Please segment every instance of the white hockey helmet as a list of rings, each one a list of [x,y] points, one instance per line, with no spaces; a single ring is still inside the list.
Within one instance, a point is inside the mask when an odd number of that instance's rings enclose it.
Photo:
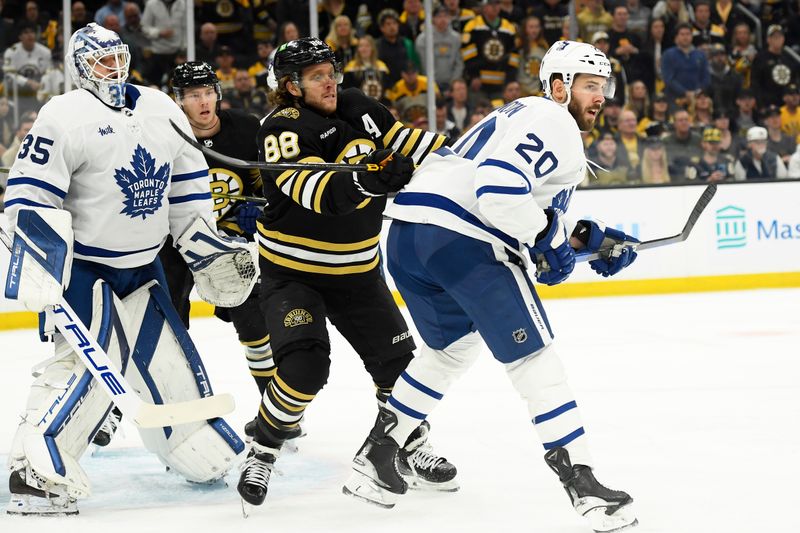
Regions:
[[[118,34],[95,23],[91,23],[76,31],[70,39],[65,57],[65,62],[73,81],[78,87],[86,89],[93,93],[103,102],[111,107],[120,108],[124,107],[125,101],[124,86],[129,74],[130,56],[128,46],[123,43]],[[98,62],[108,56],[115,56],[115,65],[106,65],[104,75],[96,72],[95,67]]]
[[[567,106],[571,98],[571,86],[577,74],[590,74],[604,77],[608,79],[604,92],[605,98],[610,98],[615,94],[616,82],[613,76],[610,62],[605,54],[594,46],[589,44],[572,41],[560,41],[552,45],[545,55],[540,66],[539,76],[546,96],[552,99],[552,89],[551,82],[553,74],[560,74],[567,90],[567,101],[560,105]]]

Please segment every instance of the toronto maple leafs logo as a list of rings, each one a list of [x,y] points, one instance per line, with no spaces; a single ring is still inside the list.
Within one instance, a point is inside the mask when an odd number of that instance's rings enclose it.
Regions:
[[[140,145],[137,145],[131,161],[132,171],[124,167],[115,170],[114,178],[125,195],[124,208],[119,212],[133,218],[140,216],[144,220],[148,214],[153,214],[161,207],[163,197],[170,175],[170,164],[166,163],[156,170],[156,162],[152,155]]]

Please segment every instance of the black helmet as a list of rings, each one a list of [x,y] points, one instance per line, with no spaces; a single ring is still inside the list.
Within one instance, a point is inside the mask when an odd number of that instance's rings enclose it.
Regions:
[[[189,61],[175,67],[172,77],[172,85],[179,104],[183,96],[183,90],[189,88],[205,86],[213,87],[217,93],[219,101],[221,98],[221,88],[217,77],[212,67],[207,63],[200,61]]]
[[[333,50],[323,41],[315,37],[307,37],[291,41],[280,46],[275,53],[272,65],[273,73],[276,81],[287,75],[292,75],[297,83],[300,79],[300,74],[305,67],[329,62],[334,66],[337,78],[337,83],[341,83],[342,74],[340,66],[337,64]]]

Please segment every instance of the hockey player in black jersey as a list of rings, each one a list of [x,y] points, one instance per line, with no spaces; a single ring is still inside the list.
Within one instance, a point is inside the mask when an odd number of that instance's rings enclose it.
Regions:
[[[238,110],[218,110],[218,103],[221,99],[220,84],[211,66],[204,62],[193,61],[178,65],[173,72],[172,84],[176,100],[186,114],[193,131],[199,141],[221,153],[238,158],[255,159],[257,155],[256,137],[260,124],[256,117]],[[244,348],[250,370],[262,395],[274,370],[266,321],[260,309],[257,286],[250,297],[240,306],[233,308],[215,308],[215,315],[227,322],[232,322]],[[212,157],[207,156],[211,193],[236,196],[261,196],[262,182],[258,170],[242,170],[228,165]],[[214,198],[214,214],[221,233],[253,240],[256,219],[261,212],[261,207],[253,203],[218,196]],[[176,249],[167,242],[159,254],[163,264],[172,300],[187,328],[189,320],[189,296],[193,286],[191,273]]]
[[[270,473],[286,438],[292,433],[306,408],[327,381],[330,362],[330,344],[326,327],[327,317],[359,354],[376,387],[378,401],[383,404],[413,356],[414,342],[381,273],[379,243],[386,194],[400,190],[410,179],[416,163],[445,143],[446,138],[435,133],[403,127],[387,109],[357,89],[337,90],[343,76],[331,49],[317,38],[302,38],[281,46],[274,57],[271,99],[277,107],[265,120],[258,135],[260,159],[267,162],[297,161],[310,163],[307,170],[262,173],[264,192],[270,207],[259,219],[257,232],[262,268],[261,302],[270,328],[276,371],[261,402],[253,447],[244,466],[237,489],[246,503],[258,505],[265,500]],[[426,439],[429,428],[426,422],[415,430],[400,450],[398,467],[413,488],[456,491],[455,466],[434,454]],[[360,173],[317,170],[312,165],[321,162],[359,162],[379,163],[380,172]]]

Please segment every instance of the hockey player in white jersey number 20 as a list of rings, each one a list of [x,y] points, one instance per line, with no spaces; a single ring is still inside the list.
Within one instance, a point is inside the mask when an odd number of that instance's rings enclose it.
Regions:
[[[44,107],[24,141],[10,173],[6,197],[6,210],[15,239],[5,294],[34,311],[50,310],[64,298],[137,393],[150,403],[166,404],[208,396],[211,391],[204,367],[164,289],[164,274],[156,254],[170,233],[193,272],[199,295],[215,305],[235,306],[245,300],[259,274],[250,245],[221,238],[216,232],[208,183],[208,167],[201,153],[176,136],[167,119],[171,119],[192,135],[186,117],[167,95],[152,89],[126,84],[130,54],[116,33],[91,23],[71,36],[65,62],[78,89],[52,99]],[[104,387],[98,385],[61,335],[56,333],[54,357],[40,365],[9,455],[11,501],[7,511],[16,514],[76,514],[76,499],[90,496],[90,482],[78,462],[113,405]],[[174,472],[190,481],[206,482],[220,478],[238,461],[245,444],[221,418],[141,431],[145,446]]]
[[[398,445],[433,410],[454,381],[468,369],[480,351],[480,336],[506,369],[512,383],[528,406],[530,417],[544,446],[546,463],[555,471],[578,513],[586,517],[594,531],[612,531],[636,525],[629,494],[604,487],[596,480],[578,408],[553,343],[553,332],[528,273],[535,272],[536,281],[552,286],[565,280],[573,270],[577,254],[601,251],[601,258],[589,263],[601,276],[613,275],[633,262],[637,253],[622,241],[637,242],[632,237],[597,222],[582,220],[571,223],[565,217],[572,193],[585,176],[586,162],[579,130],[590,131],[606,97],[615,93],[608,57],[591,45],[563,40],[552,46],[543,59],[540,75],[547,97],[522,97],[494,111],[463,135],[453,148],[442,148],[426,159],[386,212],[393,219],[387,244],[387,264],[424,342],[419,355],[412,361],[396,384],[378,421],[355,458],[345,492],[388,508],[408,488],[394,466]]]

